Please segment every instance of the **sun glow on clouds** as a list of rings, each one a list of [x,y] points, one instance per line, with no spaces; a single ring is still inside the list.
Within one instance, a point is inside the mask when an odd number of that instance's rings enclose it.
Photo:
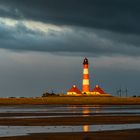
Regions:
[[[46,24],[41,22],[30,20],[23,20],[25,19],[21,20],[17,20],[10,18],[6,18],[0,17],[0,25],[5,26],[6,26],[10,27],[15,28],[19,25],[23,25],[24,26],[28,29],[33,31],[40,32],[45,34],[49,33],[47,32],[51,30],[58,32],[63,31],[63,28],[61,27],[50,24]]]
[[[0,25],[10,26],[11,27],[15,27],[17,25],[18,21],[10,18],[4,18],[0,17]]]

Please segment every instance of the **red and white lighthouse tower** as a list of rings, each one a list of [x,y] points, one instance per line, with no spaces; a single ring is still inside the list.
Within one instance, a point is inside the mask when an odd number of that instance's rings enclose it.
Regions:
[[[87,95],[90,91],[89,77],[88,68],[88,60],[86,57],[83,62],[83,78],[82,89],[82,93],[87,93]]]

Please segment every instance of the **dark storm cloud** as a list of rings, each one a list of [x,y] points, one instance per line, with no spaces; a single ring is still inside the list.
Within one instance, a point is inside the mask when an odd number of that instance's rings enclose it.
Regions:
[[[1,0],[0,16],[7,16],[15,18],[22,18],[31,19],[48,23],[63,25],[70,25],[85,26],[93,28],[103,29],[120,32],[125,33],[130,33],[139,34],[140,32],[140,17],[139,19],[140,13],[140,7],[139,9],[140,1],[138,0],[85,0],[23,0]]]
[[[48,29],[48,31],[44,33],[26,27],[23,22],[18,22],[15,27],[9,27],[6,25],[2,26],[1,24],[0,29],[0,36],[1,36],[0,40],[1,44],[0,48],[7,49],[9,49],[19,51],[42,51],[60,54],[67,55],[78,55],[82,56],[86,54],[88,56],[112,55],[124,55],[139,56],[140,52],[139,47],[140,41],[140,37],[135,35],[124,35],[103,31],[77,27],[73,27],[72,29],[66,28],[64,28],[64,30],[57,31],[52,29]]]
[[[140,52],[140,35],[139,37],[140,29],[140,19],[139,17],[140,13],[139,6],[140,2],[137,0],[129,1],[131,0],[115,0],[117,1],[109,0],[104,1],[102,0],[41,0],[0,0],[0,17],[14,19],[19,22],[13,27],[6,26],[6,23],[0,24],[0,48],[15,50],[30,51],[40,51],[63,53],[63,55],[70,53],[72,55],[76,55],[80,54],[93,56],[108,55],[126,55],[139,56]],[[56,25],[62,30],[57,32],[53,27],[44,33],[37,30],[28,28],[23,21],[29,22],[29,20],[35,22],[33,21],[44,23],[47,28],[47,24]],[[38,23],[36,26],[40,26]],[[11,22],[9,19],[9,23]]]

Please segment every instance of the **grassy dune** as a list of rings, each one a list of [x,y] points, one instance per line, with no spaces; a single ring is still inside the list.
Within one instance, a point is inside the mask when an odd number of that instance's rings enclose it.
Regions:
[[[78,97],[58,96],[51,97],[29,98],[0,98],[0,105],[6,105],[27,104],[62,104],[62,105],[66,104],[73,105],[71,104],[84,105],[93,105],[91,104],[98,105],[119,105],[123,104],[130,105],[128,104],[140,105],[140,97],[129,97],[125,98],[115,97]]]

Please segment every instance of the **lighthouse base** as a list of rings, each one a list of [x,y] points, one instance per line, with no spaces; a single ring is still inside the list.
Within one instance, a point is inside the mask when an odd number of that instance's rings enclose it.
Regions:
[[[89,91],[82,91],[82,94],[89,95],[92,93]]]

